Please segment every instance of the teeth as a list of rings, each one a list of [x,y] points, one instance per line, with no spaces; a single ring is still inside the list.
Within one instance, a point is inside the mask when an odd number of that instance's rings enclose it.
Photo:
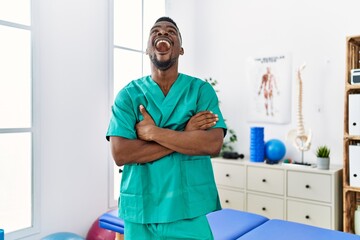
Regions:
[[[168,47],[170,47],[170,43],[168,41],[164,40],[160,40],[156,42],[156,46],[157,46],[161,43],[165,43]]]

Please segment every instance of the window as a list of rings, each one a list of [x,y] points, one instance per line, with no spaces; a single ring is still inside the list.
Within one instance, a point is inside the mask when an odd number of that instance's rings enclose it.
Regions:
[[[112,70],[112,83],[110,87],[110,106],[113,104],[114,98],[119,90],[132,80],[139,78],[142,76],[150,74],[150,64],[148,58],[145,53],[149,31],[155,21],[160,17],[165,15],[165,0],[113,0],[112,9],[113,9],[111,19],[113,32],[110,45],[113,46],[112,50]],[[111,207],[117,206],[117,202],[119,194],[120,182],[121,175],[117,166],[111,161],[110,172],[112,172],[110,179],[110,199],[109,203]]]
[[[33,85],[32,77],[31,4],[31,0],[1,0],[0,5],[0,113],[0,200],[0,228],[4,229],[6,235],[6,239],[12,239],[21,237],[30,234],[36,230],[38,218],[35,213],[35,193],[36,191],[34,177],[35,166],[34,151],[34,141],[35,135],[34,122],[32,85]]]

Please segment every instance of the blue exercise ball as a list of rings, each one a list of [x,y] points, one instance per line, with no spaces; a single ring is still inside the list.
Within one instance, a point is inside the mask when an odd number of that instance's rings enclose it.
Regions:
[[[265,144],[265,158],[269,160],[269,161],[276,162],[280,161],[285,155],[286,151],[286,148],[284,144],[281,140],[275,139],[270,139],[272,140],[268,140]]]
[[[57,232],[59,233],[54,233],[47,236],[41,239],[44,240],[85,240],[84,238],[76,234],[68,232]]]

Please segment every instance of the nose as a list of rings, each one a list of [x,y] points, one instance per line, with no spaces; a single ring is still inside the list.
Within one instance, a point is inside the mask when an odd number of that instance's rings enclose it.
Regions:
[[[165,29],[161,29],[158,33],[158,36],[165,35],[166,35],[167,37],[168,33]]]

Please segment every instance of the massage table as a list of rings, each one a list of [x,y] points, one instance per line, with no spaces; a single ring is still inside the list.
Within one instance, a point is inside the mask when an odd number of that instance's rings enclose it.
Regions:
[[[213,212],[207,215],[208,220],[214,236],[215,240],[223,240],[236,239],[251,230],[269,220],[263,216],[251,213],[229,209],[224,209],[220,211]],[[124,223],[122,219],[117,216],[119,210],[113,210],[102,215],[99,219],[99,223],[100,227],[122,234],[124,233]]]
[[[276,240],[359,240],[360,236],[354,234],[346,233],[339,231],[316,227],[299,223],[282,220],[272,219],[257,227],[243,236],[237,239],[244,240],[267,240],[271,239]]]
[[[269,219],[263,216],[257,214],[231,209],[224,209],[207,214],[207,217],[215,239],[216,240],[273,240],[360,240],[360,236],[348,233],[322,228],[312,226],[283,220]],[[100,216],[99,221],[100,227],[117,232],[117,239],[123,239],[120,234],[124,234],[124,224],[123,220],[117,217],[117,210],[113,210]]]

